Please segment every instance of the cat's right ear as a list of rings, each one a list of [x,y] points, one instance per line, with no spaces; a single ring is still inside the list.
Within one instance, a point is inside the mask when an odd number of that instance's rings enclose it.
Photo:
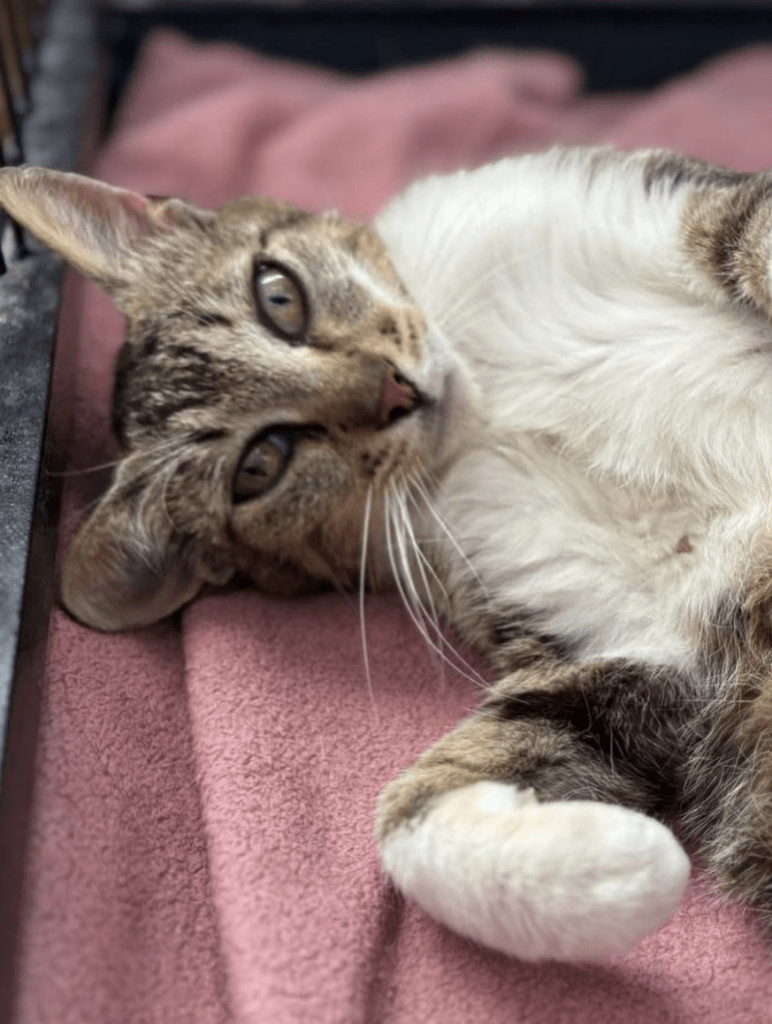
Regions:
[[[155,502],[144,502],[142,493],[133,494],[124,486],[114,484],[75,533],[62,564],[60,590],[62,604],[73,617],[85,625],[108,632],[138,628],[162,620],[193,599],[205,583],[222,585],[232,577],[233,568],[224,557],[198,551],[192,539],[175,531],[164,509]]]
[[[80,175],[36,167],[0,168],[0,205],[22,226],[84,275],[95,281],[116,299],[137,272],[139,264],[135,258],[151,240],[180,225],[206,216],[208,211],[200,211],[182,200],[148,197]]]

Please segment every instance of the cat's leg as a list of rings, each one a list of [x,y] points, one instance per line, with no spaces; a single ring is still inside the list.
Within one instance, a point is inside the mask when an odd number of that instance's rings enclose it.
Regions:
[[[701,854],[722,888],[734,897],[750,903],[758,909],[767,927],[772,931],[772,665],[768,656],[756,666],[744,666],[719,697],[705,708],[699,728],[702,734],[686,764],[683,791],[684,810],[682,825],[685,835],[699,844]]]
[[[554,662],[511,675],[495,686],[481,709],[436,743],[384,790],[379,802],[377,830],[383,866],[399,888],[435,918],[479,942],[527,960],[593,961],[622,953],[669,918],[680,903],[689,874],[689,861],[673,834],[650,814],[666,809],[673,799],[678,759],[679,713],[687,704],[674,698],[678,688],[650,669],[618,660],[581,665]]]

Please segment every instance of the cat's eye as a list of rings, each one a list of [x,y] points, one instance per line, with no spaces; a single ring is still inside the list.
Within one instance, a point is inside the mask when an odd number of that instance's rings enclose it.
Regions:
[[[240,463],[233,482],[233,500],[238,503],[264,494],[277,483],[287,466],[292,456],[295,438],[293,432],[273,430],[262,434],[247,450]]]
[[[285,338],[294,340],[300,338],[305,331],[307,319],[306,302],[301,286],[291,273],[276,264],[259,263],[255,275],[255,289],[258,308],[261,320],[269,327]]]

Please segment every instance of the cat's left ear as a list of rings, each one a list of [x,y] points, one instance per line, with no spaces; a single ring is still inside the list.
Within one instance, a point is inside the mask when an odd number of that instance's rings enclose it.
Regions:
[[[36,167],[0,168],[0,204],[18,223],[83,274],[104,287],[113,297],[129,284],[139,269],[135,257],[154,238],[178,226],[206,218],[208,211],[199,210],[182,200],[148,197],[80,175]]]

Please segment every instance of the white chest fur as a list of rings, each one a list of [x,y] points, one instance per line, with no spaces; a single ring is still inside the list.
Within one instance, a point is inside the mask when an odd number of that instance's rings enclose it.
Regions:
[[[684,664],[691,658],[696,626],[724,594],[741,588],[756,535],[766,525],[772,501],[772,332],[762,318],[716,297],[687,259],[681,239],[682,196],[645,192],[638,164],[588,173],[586,161],[566,170],[566,155],[543,154],[416,186],[386,211],[379,225],[397,266],[443,343],[457,353],[479,397],[478,424],[441,485],[438,508],[469,562],[447,549],[449,575],[475,573],[498,603],[531,610],[539,627],[571,642],[578,656],[625,654]],[[429,516],[420,528],[441,541]]]

